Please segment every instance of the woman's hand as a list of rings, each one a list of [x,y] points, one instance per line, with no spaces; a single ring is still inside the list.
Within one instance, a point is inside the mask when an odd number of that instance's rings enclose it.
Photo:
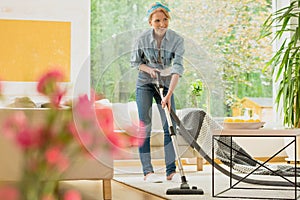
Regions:
[[[168,107],[169,112],[171,108],[171,97],[168,95],[164,97],[163,98],[161,102],[162,108],[165,108],[165,106],[169,106]]]
[[[173,91],[174,91],[179,79],[179,75],[177,74],[173,74],[171,80],[169,88],[166,96],[162,99],[161,104],[163,108],[167,105],[168,105],[168,108],[170,112],[171,106],[171,97],[173,93]]]
[[[139,70],[143,71],[149,74],[151,77],[151,78],[155,79],[153,78],[157,78],[157,73],[161,73],[159,72],[161,71],[155,68],[150,67],[145,64],[141,64],[139,67]]]
[[[149,67],[149,72],[148,73],[150,74],[151,78],[155,79],[156,77],[157,79],[157,73],[160,73],[160,69],[159,71],[158,69]]]

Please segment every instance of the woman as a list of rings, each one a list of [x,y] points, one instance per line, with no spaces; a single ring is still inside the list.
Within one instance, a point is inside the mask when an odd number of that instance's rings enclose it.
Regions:
[[[163,108],[167,106],[175,111],[173,92],[184,70],[183,65],[184,41],[182,37],[172,30],[168,29],[170,17],[169,12],[171,11],[164,5],[158,2],[151,5],[151,6],[147,13],[148,17],[148,21],[151,28],[142,33],[135,45],[131,60],[131,64],[139,70],[136,92],[136,98],[138,109],[139,117],[141,121],[145,126],[147,136],[143,145],[139,149],[139,153],[144,175],[144,180],[148,182],[161,182],[161,179],[155,174],[151,163],[150,146],[151,122],[152,104],[153,98],[155,99],[159,109],[164,131],[164,148],[167,180],[180,181],[180,176],[176,173],[175,154],[171,138],[169,134],[168,126]],[[157,73],[161,74],[164,85],[164,97],[160,102],[159,95],[156,91],[153,84],[157,77]]]

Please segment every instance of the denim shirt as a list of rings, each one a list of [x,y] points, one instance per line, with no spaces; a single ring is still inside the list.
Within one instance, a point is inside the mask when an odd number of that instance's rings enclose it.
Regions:
[[[159,58],[159,50],[157,47],[156,41],[153,35],[153,29],[149,29],[142,33],[138,38],[134,46],[133,51],[131,55],[131,66],[138,69],[141,64],[145,64],[150,67],[161,69],[165,69],[171,67],[171,74],[178,74],[182,76],[184,70],[183,65],[184,43],[184,39],[179,35],[175,31],[168,29],[161,43],[160,54]],[[145,84],[153,82],[151,76],[147,73],[140,70],[138,75],[137,86],[141,86]],[[165,86],[169,86],[171,75],[165,83]]]

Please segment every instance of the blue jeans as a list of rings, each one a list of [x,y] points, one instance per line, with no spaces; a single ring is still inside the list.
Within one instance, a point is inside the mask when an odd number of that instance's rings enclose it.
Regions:
[[[153,97],[157,104],[160,114],[164,132],[164,149],[166,169],[166,175],[168,176],[172,173],[176,171],[175,159],[176,158],[172,141],[169,132],[169,128],[164,111],[162,108],[159,95],[154,88],[153,84],[146,84],[137,88],[136,93],[136,99],[138,110],[140,121],[145,125],[146,135],[145,141],[141,147],[139,147],[139,154],[143,169],[144,176],[145,175],[151,172],[154,172],[153,167],[151,162],[150,143],[151,134],[152,118],[152,109]],[[173,94],[171,100],[171,107],[175,112],[175,104]],[[164,96],[167,92],[167,88],[164,88]],[[172,123],[175,129],[175,122]]]

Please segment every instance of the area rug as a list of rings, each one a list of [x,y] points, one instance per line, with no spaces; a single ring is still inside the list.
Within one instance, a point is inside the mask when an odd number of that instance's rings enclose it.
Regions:
[[[195,199],[199,199],[199,195],[187,195],[189,196],[181,195],[166,195],[166,193],[167,189],[180,187],[180,183],[174,183],[169,181],[165,181],[162,183],[146,183],[143,179],[141,174],[140,176],[134,175],[118,175],[114,177],[115,180],[126,184],[133,187],[137,188],[149,193],[155,194],[155,195],[163,197],[167,199],[187,199],[191,200]],[[204,195],[200,195],[203,196],[210,196],[210,193],[208,185],[210,185],[210,181],[205,179],[204,184],[192,184],[194,183],[196,178],[194,177],[192,182],[191,176],[189,175],[185,175],[188,176],[188,182],[190,186],[195,186],[204,190]],[[164,177],[164,174],[157,174],[163,177]],[[206,184],[205,188],[202,187]],[[203,199],[207,199],[209,198],[205,198]],[[202,179],[201,182],[203,181]]]
[[[185,174],[188,181],[190,187],[194,186],[203,190],[205,194],[201,195],[167,195],[166,193],[167,189],[172,188],[176,188],[180,187],[180,183],[174,183],[169,181],[165,181],[162,183],[147,183],[144,181],[141,173],[118,173],[113,176],[115,180],[128,185],[132,187],[137,188],[146,192],[154,194],[162,197],[166,199],[175,200],[193,200],[204,199],[202,200],[219,199],[212,197],[212,170],[210,165],[205,165],[203,171],[192,171],[188,170]],[[231,198],[225,198],[229,200],[243,199],[251,197],[254,199],[258,197],[268,199],[280,198],[287,199],[293,199],[294,195],[294,191],[290,187],[288,191],[286,188],[276,188],[275,193],[272,188],[263,186],[246,184],[241,184],[239,188],[252,188],[250,189],[237,189],[231,190],[219,195],[225,197],[233,197]],[[214,179],[215,185],[215,195],[229,187],[230,179],[222,174],[216,170]],[[276,180],[271,176],[263,176],[255,175],[255,178],[260,178],[264,179],[267,178]],[[158,175],[165,177],[164,173],[160,172],[159,171]],[[265,190],[261,189],[265,188]]]

